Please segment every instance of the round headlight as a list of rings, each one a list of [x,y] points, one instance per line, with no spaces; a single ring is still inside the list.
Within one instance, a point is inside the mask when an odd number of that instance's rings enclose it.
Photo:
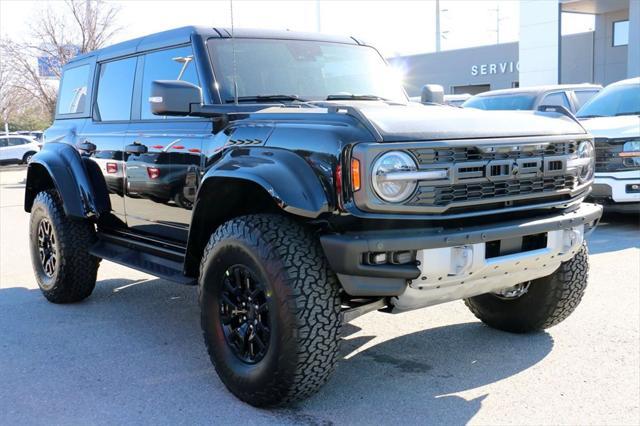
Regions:
[[[593,178],[595,166],[595,156],[593,144],[591,141],[582,141],[578,147],[577,154],[579,159],[586,160],[586,163],[581,166],[578,170],[579,179],[581,183],[583,183]]]
[[[417,170],[417,165],[411,156],[404,152],[398,151],[390,151],[379,157],[373,166],[372,173],[372,184],[376,193],[382,200],[393,203],[401,202],[407,199],[413,192],[417,185],[417,180],[406,180],[398,179],[398,175],[394,176],[395,172],[409,172]]]

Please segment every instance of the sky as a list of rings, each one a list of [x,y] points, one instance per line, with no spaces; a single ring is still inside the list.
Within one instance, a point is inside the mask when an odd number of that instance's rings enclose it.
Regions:
[[[377,47],[385,57],[431,52],[435,50],[435,26],[436,4],[435,0],[425,1],[306,0],[233,0],[233,19],[235,27],[282,29],[352,35]],[[519,2],[515,0],[439,0],[442,33],[441,48],[445,50],[497,43],[496,27],[499,28],[500,43],[518,41]],[[119,8],[118,22],[123,29],[110,41],[117,42],[176,27],[191,25],[231,27],[231,4],[229,0],[213,1],[129,0],[107,1]],[[47,1],[0,0],[0,35],[14,39],[27,38],[33,18],[48,2],[53,9],[63,8],[64,4],[57,0]],[[592,15],[563,14],[563,34],[593,30],[594,21]]]

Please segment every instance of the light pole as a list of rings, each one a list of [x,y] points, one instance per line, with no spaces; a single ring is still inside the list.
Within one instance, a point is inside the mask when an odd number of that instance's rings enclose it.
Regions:
[[[435,4],[436,8],[436,14],[435,18],[436,22],[435,28],[436,34],[435,33],[436,43],[436,52],[441,52],[441,39],[444,33],[448,33],[448,31],[441,31],[440,15],[442,11],[447,13],[448,9],[440,9],[440,1],[436,0]]]
[[[500,22],[505,19],[500,17],[500,3],[496,1],[496,8],[490,9],[488,10],[493,11],[496,13],[496,30],[495,28],[496,36],[496,44],[500,44]]]

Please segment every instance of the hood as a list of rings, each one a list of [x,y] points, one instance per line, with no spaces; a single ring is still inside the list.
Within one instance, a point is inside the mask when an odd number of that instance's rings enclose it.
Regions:
[[[640,116],[634,115],[630,115],[626,116],[598,117],[581,119],[580,121],[587,131],[597,138],[615,138],[640,137]]]
[[[420,104],[392,105],[384,103],[368,104],[361,102],[357,106],[362,113],[379,131],[385,141],[410,141],[421,140],[518,137],[559,135],[566,134],[585,134],[583,127],[570,118],[558,113],[530,111],[488,111],[469,108],[462,108],[440,105],[424,105]]]

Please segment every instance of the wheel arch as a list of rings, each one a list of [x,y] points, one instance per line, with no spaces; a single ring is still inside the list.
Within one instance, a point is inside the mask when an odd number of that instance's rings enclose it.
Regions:
[[[25,192],[24,210],[30,212],[36,195],[41,191],[48,189],[56,189],[62,200],[65,213],[68,217],[80,218],[97,217],[110,211],[110,204],[104,180],[97,165],[90,159],[81,157],[77,150],[73,146],[63,143],[53,142],[44,145],[43,150],[34,155],[28,167]]]
[[[212,232],[224,222],[240,215],[260,213],[277,212],[305,219],[314,219],[331,210],[332,197],[310,164],[293,151],[263,147],[229,149],[221,154],[218,160],[204,175],[196,197],[190,226],[184,269],[186,276],[198,276],[200,257]]]
[[[256,213],[278,212],[280,209],[271,196],[263,187],[254,181],[240,178],[220,177],[214,177],[205,180],[202,184],[194,208],[187,246],[184,269],[185,275],[194,277],[198,275],[201,256],[211,234],[223,223],[233,218],[247,214]]]

